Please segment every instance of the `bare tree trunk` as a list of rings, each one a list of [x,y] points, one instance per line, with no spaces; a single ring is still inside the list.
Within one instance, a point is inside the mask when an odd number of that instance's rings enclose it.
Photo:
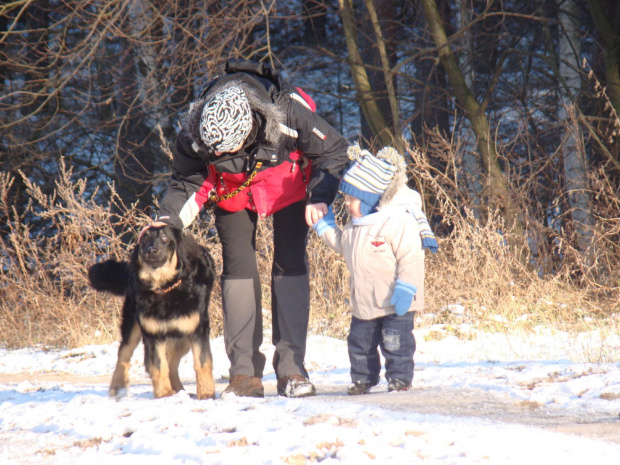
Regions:
[[[119,193],[126,203],[142,202],[146,205],[150,205],[149,193],[152,182],[156,159],[161,156],[156,129],[158,124],[169,125],[162,101],[165,93],[161,86],[162,79],[160,75],[159,54],[157,49],[150,39],[159,36],[158,21],[150,3],[142,0],[134,0],[129,7],[125,25],[129,31],[127,49],[122,61],[122,76],[120,82],[120,100],[119,105],[121,120],[119,131],[118,156],[115,168],[119,185]]]
[[[464,178],[476,217],[480,217],[481,195],[483,188],[481,180],[481,175],[482,167],[476,153],[476,138],[471,126],[469,119],[463,117],[461,125],[457,132],[459,136],[460,143],[458,146],[464,170]],[[457,3],[459,7],[456,11],[457,23],[457,27],[464,32],[462,35],[461,53],[459,57],[459,66],[463,71],[465,82],[469,89],[473,89],[475,81],[474,58],[474,54],[472,33],[469,25],[471,21],[471,6],[469,0],[458,0]]]
[[[417,60],[414,70],[417,87],[415,94],[415,112],[405,123],[409,123],[413,132],[424,146],[428,129],[439,131],[443,136],[447,137],[451,130],[450,120],[453,114],[452,103],[452,98],[446,91],[448,86],[445,72],[436,59],[427,53],[423,60]],[[415,10],[415,25],[422,30],[429,28],[420,4]],[[433,38],[429,39],[427,34],[421,34],[418,47],[423,50],[428,50],[434,47]],[[439,0],[438,5],[440,15],[444,18],[448,9],[444,0]]]
[[[559,22],[561,26],[559,44],[559,75],[563,77],[563,83],[560,87],[559,103],[557,113],[558,119],[563,125],[564,130],[561,146],[564,164],[565,189],[579,249],[584,252],[588,250],[591,244],[592,234],[591,204],[590,189],[587,177],[587,170],[582,132],[575,113],[579,111],[575,103],[581,91],[581,76],[579,72],[581,49],[579,28],[577,22],[577,6],[574,0],[557,0],[559,11]]]
[[[353,15],[353,9],[351,4],[351,0],[339,0],[340,11],[344,30],[352,76],[356,89],[356,94],[362,110],[371,129],[376,138],[379,145],[384,146],[394,144],[394,137],[388,126],[378,105],[372,94],[372,87],[367,73],[363,63],[359,49],[359,43]]]
[[[394,145],[402,154],[403,148],[401,137],[399,109],[398,105],[395,81],[395,76],[392,71],[392,66],[393,54],[389,53],[388,47],[392,34],[387,35],[387,39],[383,32],[377,9],[375,7],[373,0],[364,0],[376,38],[376,47],[380,58],[380,62],[383,84],[381,87],[386,90],[389,104],[390,120],[394,137]],[[382,14],[386,14],[386,10],[394,10],[394,2],[383,2],[382,7]]]
[[[519,210],[512,200],[511,193],[500,167],[494,141],[491,137],[489,123],[483,110],[470,90],[456,58],[451,49],[440,17],[434,0],[422,0],[422,4],[429,27],[437,47],[440,60],[448,76],[453,89],[456,100],[465,112],[465,117],[469,119],[476,137],[482,163],[486,171],[487,179],[486,195],[487,195],[490,208],[498,208],[502,211],[508,232],[514,233],[510,243],[514,246],[515,253],[525,259],[524,255],[526,242],[521,222],[519,218]]]
[[[600,0],[588,0],[591,16],[594,22],[595,26],[601,37],[604,53],[607,87],[607,94],[613,107],[617,116],[620,116],[620,42],[619,38],[620,34],[620,5],[617,1],[613,0],[606,5]]]

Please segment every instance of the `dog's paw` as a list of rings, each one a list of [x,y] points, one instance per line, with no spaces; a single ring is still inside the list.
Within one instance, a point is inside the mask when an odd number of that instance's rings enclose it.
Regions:
[[[111,398],[120,399],[128,396],[129,394],[129,387],[121,386],[123,387],[112,387],[112,385],[109,389],[109,395]]]
[[[202,400],[215,399],[215,392],[201,392],[196,395],[198,400]]]
[[[171,387],[165,386],[155,386],[154,389],[154,396],[156,399],[174,396],[176,393]]]

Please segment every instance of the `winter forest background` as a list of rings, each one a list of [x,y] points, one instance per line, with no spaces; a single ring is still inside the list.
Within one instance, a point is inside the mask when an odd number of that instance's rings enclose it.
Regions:
[[[412,186],[423,194],[425,210],[440,243],[440,253],[427,256],[427,321],[443,324],[449,333],[451,322],[464,320],[493,331],[526,331],[543,322],[577,331],[593,327],[617,332],[620,280],[618,240],[620,233],[620,4],[615,0],[419,0],[239,0],[105,0],[17,0],[0,5],[0,328],[5,346],[17,347],[40,343],[56,347],[115,341],[120,300],[94,294],[87,286],[87,266],[108,256],[125,257],[137,232],[149,219],[170,173],[170,151],[182,113],[227,58],[267,62],[316,99],[319,113],[349,140],[376,149],[392,143],[407,156]],[[309,252],[312,275],[312,331],[342,338],[348,327],[347,272],[343,262],[309,234]],[[270,237],[268,221],[261,222],[258,248],[263,277],[265,308],[269,308]],[[208,210],[191,229],[219,261],[219,247]],[[221,330],[217,291],[213,304],[214,336]]]

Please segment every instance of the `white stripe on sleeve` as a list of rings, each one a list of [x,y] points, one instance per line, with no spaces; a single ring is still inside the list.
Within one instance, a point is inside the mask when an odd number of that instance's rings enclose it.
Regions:
[[[185,203],[179,214],[179,216],[182,222],[184,227],[188,227],[194,220],[199,213],[200,209],[196,201],[196,194],[194,193]]]
[[[298,138],[299,136],[298,132],[295,130],[281,123],[280,122],[279,127],[279,128],[282,133],[294,138]]]

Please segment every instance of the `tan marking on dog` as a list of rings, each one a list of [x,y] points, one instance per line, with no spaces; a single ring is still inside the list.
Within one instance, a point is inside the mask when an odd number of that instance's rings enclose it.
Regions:
[[[159,361],[159,367],[155,366],[147,367],[152,381],[155,398],[159,398],[171,396],[175,393],[171,385],[169,373],[169,367],[166,355],[167,349],[167,345],[165,341],[161,342],[157,342],[155,348]]]
[[[178,392],[185,389],[184,388],[179,376],[178,369],[182,357],[189,351],[190,345],[188,338],[180,338],[182,339],[167,340],[166,348],[167,348],[166,352],[169,366],[169,374],[171,385],[174,391]]]
[[[198,399],[211,399],[215,398],[215,385],[213,377],[213,368],[212,357],[210,356],[201,364],[201,345],[197,343],[192,343],[192,351],[194,362],[194,367],[196,374],[196,393]]]
[[[154,268],[144,262],[141,257],[138,257],[139,265],[139,271],[138,275],[140,280],[145,284],[149,285],[152,290],[159,289],[164,285],[176,279],[178,274],[177,268],[178,258],[176,251],[163,266]]]
[[[146,332],[150,334],[164,334],[174,330],[184,334],[190,334],[194,332],[200,322],[200,317],[199,313],[192,313],[191,315],[179,317],[171,320],[160,320],[153,317],[139,316],[141,325]]]
[[[130,362],[134,351],[140,341],[142,336],[140,328],[135,322],[128,340],[125,345],[120,346],[116,366],[114,371],[109,389],[109,396],[116,397],[122,389],[128,389],[130,384],[129,379]]]

